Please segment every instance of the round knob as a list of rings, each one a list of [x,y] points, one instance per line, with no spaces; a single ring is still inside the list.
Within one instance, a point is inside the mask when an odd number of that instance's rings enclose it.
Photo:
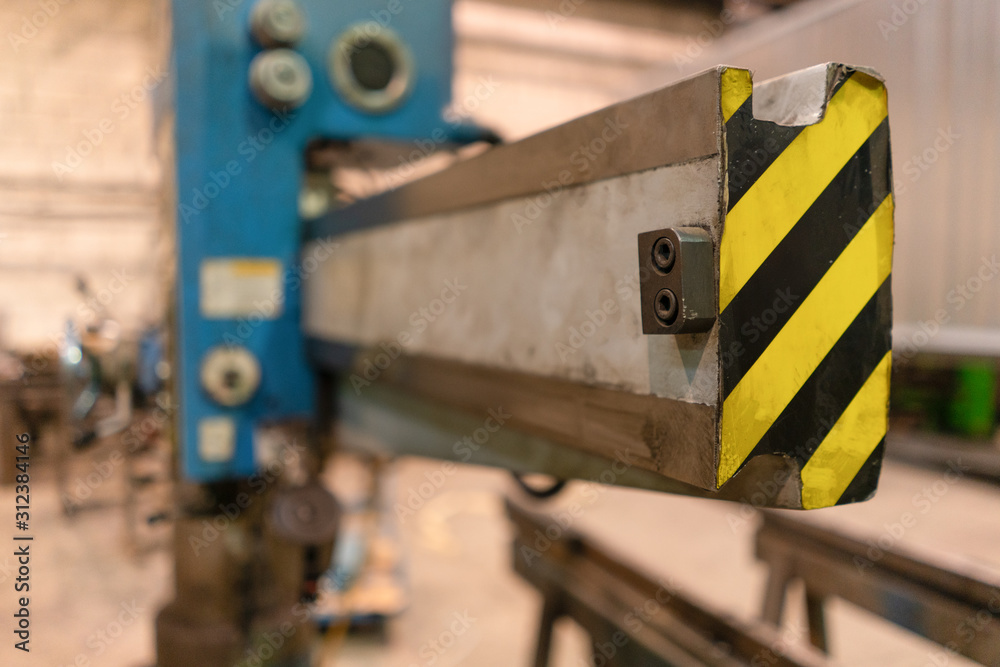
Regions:
[[[257,358],[246,348],[235,346],[222,346],[211,349],[202,361],[201,370],[201,384],[212,399],[223,406],[232,407],[244,404],[250,400],[260,385],[261,369]]]
[[[265,48],[293,45],[300,41],[305,32],[306,25],[305,18],[301,10],[293,0],[261,0],[254,5],[250,15],[250,26],[252,35]]]
[[[276,49],[259,53],[251,62],[249,79],[251,88],[259,101],[270,109],[277,110],[296,108],[305,103],[312,91],[312,76],[308,63],[300,54],[288,49]]]

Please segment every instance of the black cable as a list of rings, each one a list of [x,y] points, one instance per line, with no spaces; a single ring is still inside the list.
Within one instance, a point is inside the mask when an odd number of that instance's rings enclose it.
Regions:
[[[511,472],[515,480],[525,493],[537,499],[547,499],[553,497],[563,490],[566,484],[566,480],[562,479],[556,479],[549,488],[538,489],[528,484],[521,473]]]

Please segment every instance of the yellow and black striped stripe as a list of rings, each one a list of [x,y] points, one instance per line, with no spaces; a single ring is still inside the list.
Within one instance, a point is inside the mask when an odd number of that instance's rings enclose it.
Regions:
[[[753,455],[776,454],[792,457],[801,465],[803,507],[815,508],[865,499],[874,492],[880,468],[887,422],[891,319],[890,275],[893,238],[893,215],[886,91],[881,81],[866,73],[840,67],[823,119],[807,127],[788,127],[753,119],[751,75],[746,70],[727,69],[722,72],[721,95],[728,165],[728,202],[720,249],[719,289],[722,408],[718,486],[725,484]]]

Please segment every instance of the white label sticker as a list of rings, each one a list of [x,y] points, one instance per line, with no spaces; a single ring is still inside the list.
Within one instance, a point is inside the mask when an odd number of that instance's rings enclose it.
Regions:
[[[254,316],[264,319],[275,319],[281,315],[284,298],[281,261],[271,259],[242,258],[216,258],[202,261],[200,272],[200,309],[203,317],[211,319],[233,319]]]
[[[231,461],[235,454],[236,427],[233,420],[226,417],[202,418],[198,424],[198,453],[203,462],[216,463]]]

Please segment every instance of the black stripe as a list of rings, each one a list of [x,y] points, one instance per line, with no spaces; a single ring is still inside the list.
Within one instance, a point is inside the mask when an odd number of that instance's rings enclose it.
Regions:
[[[869,456],[838,500],[836,504],[842,505],[866,500],[873,496],[877,487],[883,460],[885,445],[884,436]]]
[[[766,170],[803,130],[805,126],[793,127],[780,125],[768,121],[754,120],[752,110],[752,102],[752,93],[726,123],[726,143],[728,154],[728,210],[732,209]],[[830,98],[840,89],[850,76],[846,76],[836,83]]]
[[[757,360],[864,224],[889,193],[888,119],[882,122],[740,290],[720,316],[720,332],[726,353],[723,360],[723,398],[727,397]]]
[[[778,454],[796,458],[801,466],[808,460],[891,347],[891,275],[883,283],[760,440],[746,460],[762,454]]]
[[[726,123],[726,142],[728,154],[728,211],[733,207],[804,128],[783,126],[771,122],[754,120],[752,112],[752,94],[731,117]]]

